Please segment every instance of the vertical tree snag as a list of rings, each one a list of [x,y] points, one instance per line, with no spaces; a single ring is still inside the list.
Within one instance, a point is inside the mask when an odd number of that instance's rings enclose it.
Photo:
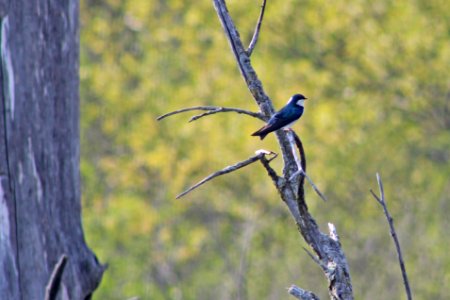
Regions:
[[[305,199],[304,187],[305,177],[321,198],[325,199],[306,174],[306,156],[301,140],[293,131],[287,132],[279,130],[276,134],[284,162],[282,176],[278,176],[276,172],[270,167],[270,161],[276,157],[272,152],[264,150],[257,151],[256,155],[246,160],[227,167],[210,175],[178,196],[181,197],[201,185],[217,176],[232,172],[253,162],[259,160],[268,173],[279,193],[281,198],[288,208],[296,223],[300,233],[316,254],[308,253],[321,268],[327,277],[329,294],[331,299],[353,299],[353,294],[349,269],[336,229],[333,224],[329,223],[329,234],[322,233],[314,219],[310,214]],[[266,1],[263,1],[262,8],[252,40],[248,50],[245,49],[235,26],[228,11],[224,0],[213,0],[214,7],[224,30],[240,71],[250,92],[259,106],[261,113],[250,112],[232,108],[214,108],[202,106],[183,109],[161,116],[158,120],[174,114],[194,110],[204,110],[208,112],[192,117],[191,121],[220,112],[227,112],[231,111],[266,120],[274,113],[274,108],[270,99],[265,93],[261,82],[251,64],[250,55],[254,51],[263,18]],[[316,295],[312,292],[293,286],[288,292],[300,299],[319,299]],[[265,157],[271,155],[269,159]]]
[[[100,282],[104,268],[100,265],[95,256],[85,243],[81,223],[79,160],[79,67],[78,0],[62,1],[57,0],[41,1],[20,0],[10,1],[0,0],[1,41],[0,96],[0,279],[0,299],[44,299],[46,288],[55,265],[63,254],[67,255],[67,263],[61,273],[57,290],[53,289],[51,298],[68,299],[88,299]]]

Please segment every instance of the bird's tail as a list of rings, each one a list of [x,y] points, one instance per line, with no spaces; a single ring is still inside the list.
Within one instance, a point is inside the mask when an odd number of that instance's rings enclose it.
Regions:
[[[263,129],[263,128],[257,131],[250,135],[253,136],[259,136],[262,141],[266,136],[269,133],[264,132]]]

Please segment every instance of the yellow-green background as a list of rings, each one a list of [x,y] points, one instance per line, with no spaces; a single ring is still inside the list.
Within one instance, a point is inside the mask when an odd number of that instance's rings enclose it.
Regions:
[[[263,124],[259,120],[236,114],[219,114],[188,123],[190,113],[174,116],[161,122],[154,120],[157,116],[179,108],[198,105],[232,106],[258,111],[240,75],[211,1],[151,0],[81,0],[81,169],[83,184],[83,221],[87,240],[102,262],[110,265],[93,299],[127,299],[135,296],[144,299],[289,299],[285,287],[297,284],[327,298],[327,285],[324,275],[301,247],[307,247],[263,168],[258,163],[215,180],[180,200],[173,199],[179,192],[210,173],[248,157],[261,148],[277,151],[276,139],[270,134],[263,142],[249,135]],[[350,266],[355,296],[359,299],[402,299],[404,293],[395,251],[382,210],[369,194],[369,189],[377,189],[375,173],[380,172],[384,181],[388,203],[398,231],[415,299],[444,299],[449,296],[450,268],[450,165],[450,9],[446,0],[312,1],[269,0],[261,33],[252,61],[265,89],[279,109],[293,93],[302,92],[308,97],[305,114],[293,128],[302,138],[307,153],[309,174],[330,200],[325,204],[307,187],[307,202],[322,229],[331,221],[337,226]],[[256,0],[232,0],[227,3],[245,43],[249,43],[261,3]],[[279,170],[281,158],[272,164]]]

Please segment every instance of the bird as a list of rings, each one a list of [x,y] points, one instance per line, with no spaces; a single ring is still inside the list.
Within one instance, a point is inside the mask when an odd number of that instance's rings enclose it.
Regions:
[[[296,94],[292,96],[284,107],[273,115],[269,120],[267,124],[252,134],[252,136],[259,136],[262,141],[265,138],[267,134],[280,129],[288,128],[299,119],[302,115],[304,111],[304,102],[307,98],[301,94]]]

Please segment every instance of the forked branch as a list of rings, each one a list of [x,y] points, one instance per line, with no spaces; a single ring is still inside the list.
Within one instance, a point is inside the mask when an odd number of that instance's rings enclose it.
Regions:
[[[191,117],[189,121],[190,122],[197,120],[205,116],[225,112],[233,112],[248,115],[255,118],[265,121],[266,119],[263,114],[242,109],[236,108],[221,107],[211,106],[197,106],[193,107],[185,108],[170,112],[160,116],[156,119],[159,121],[165,118],[173,115],[190,111],[201,110],[207,112]]]
[[[406,269],[402,255],[400,244],[394,226],[393,219],[389,213],[385,199],[383,184],[380,175],[377,173],[376,175],[380,194],[379,198],[371,189],[370,191],[375,199],[382,207],[390,228],[390,233],[394,241],[398,257],[400,267],[402,274],[406,294],[408,300],[412,300],[412,296],[408,279]]]

